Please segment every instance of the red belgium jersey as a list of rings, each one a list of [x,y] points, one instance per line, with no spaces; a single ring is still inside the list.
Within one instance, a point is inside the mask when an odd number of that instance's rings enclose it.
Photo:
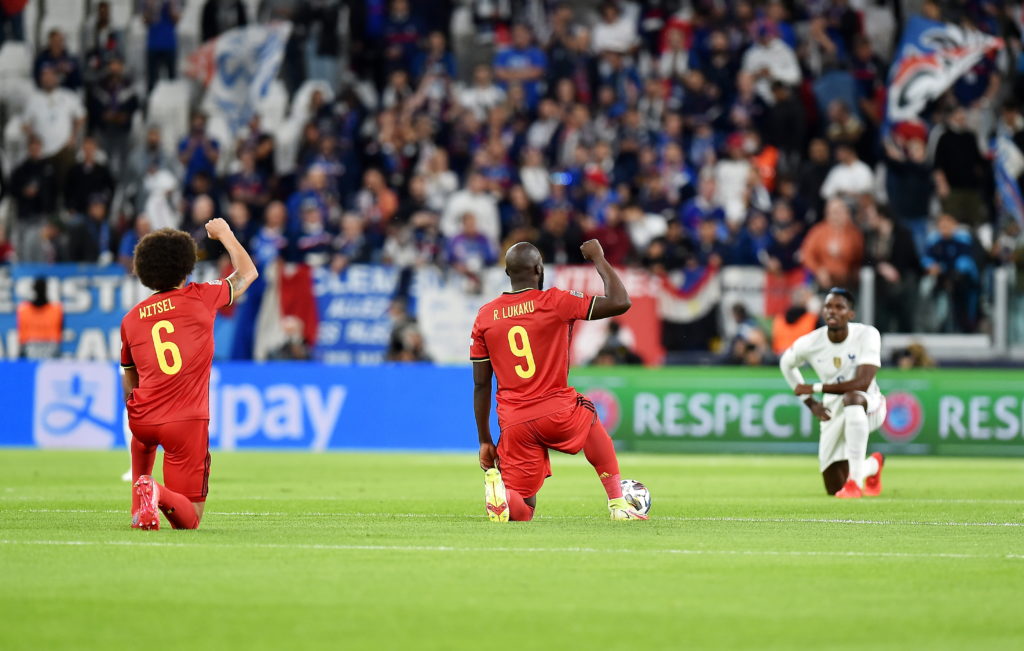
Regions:
[[[231,286],[227,281],[216,280],[208,283],[187,285],[183,288],[157,293],[142,301],[129,311],[122,320],[121,331],[122,346],[121,363],[124,368],[137,368],[139,383],[127,402],[129,420],[133,423],[155,425],[179,421],[209,419],[209,384],[214,348],[213,326],[217,310],[233,301]]]
[[[505,293],[482,307],[474,323],[470,353],[471,360],[476,362],[489,360],[497,378],[497,410],[500,424],[503,428],[573,407],[576,403],[577,392],[567,384],[573,321],[589,318],[593,308],[594,298],[578,292],[553,288],[546,290],[529,289]]]

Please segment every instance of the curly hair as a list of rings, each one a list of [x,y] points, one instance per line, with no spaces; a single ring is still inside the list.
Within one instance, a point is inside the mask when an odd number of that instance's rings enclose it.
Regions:
[[[197,248],[194,240],[188,233],[170,228],[164,228],[145,235],[137,244],[134,251],[134,271],[143,285],[157,292],[172,289],[181,284],[193,270],[197,257]]]

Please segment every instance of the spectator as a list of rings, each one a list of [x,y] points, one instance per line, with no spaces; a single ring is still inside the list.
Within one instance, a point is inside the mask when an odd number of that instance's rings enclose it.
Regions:
[[[863,161],[859,160],[853,147],[848,144],[839,144],[836,149],[836,163],[829,172],[821,187],[820,194],[823,199],[828,200],[836,198],[852,201],[858,199],[860,195],[872,194],[874,186],[874,177],[872,171]]]
[[[725,212],[717,202],[717,188],[714,175],[705,173],[700,178],[697,196],[685,203],[680,210],[680,219],[688,232],[692,236],[696,236],[698,225],[706,219],[717,221],[720,226],[721,232],[725,233]]]
[[[532,36],[528,27],[524,24],[517,24],[513,27],[511,46],[497,53],[493,64],[496,76],[502,88],[508,93],[509,85],[521,85],[525,93],[527,105],[531,110],[535,109],[542,93],[547,60],[542,50],[532,45]]]
[[[270,198],[270,191],[267,180],[261,172],[257,170],[255,154],[252,150],[247,148],[239,153],[240,170],[229,176],[226,183],[228,196],[231,200],[243,203],[251,214],[258,218],[262,215],[263,207],[267,205]]]
[[[183,5],[183,0],[138,0],[138,10],[147,26],[147,94],[151,93],[163,70],[166,74],[166,78],[177,79],[177,41],[176,26],[181,17]]]
[[[927,160],[926,144],[920,133],[912,133],[906,138],[900,135],[898,128],[893,138],[886,140],[884,144],[886,155],[886,188],[891,214],[897,223],[909,229],[919,256],[923,254],[927,237],[930,205],[933,189],[931,168]]]
[[[37,137],[41,143],[41,156],[51,161],[54,166],[59,191],[63,190],[64,181],[68,171],[75,162],[75,150],[85,119],[84,107],[76,94],[58,86],[58,74],[52,66],[44,65],[39,74],[41,88],[31,96],[26,105],[23,119],[25,131],[31,136]]]
[[[602,224],[598,225],[584,235],[585,240],[596,239],[600,242],[605,253],[605,257],[612,265],[620,267],[625,265],[632,259],[633,249],[629,232],[623,220],[622,209],[618,204],[610,204],[606,210],[606,221]]]
[[[768,348],[768,339],[763,330],[756,320],[742,303],[735,303],[732,308],[732,314],[736,330],[729,347],[727,362],[732,364],[747,365],[761,365]]]
[[[133,83],[124,74],[124,63],[117,55],[111,55],[107,64],[101,81],[90,87],[87,98],[89,129],[97,138],[102,149],[107,153],[112,173],[119,177],[127,173],[128,158],[131,147],[131,134],[133,118],[139,107],[139,100]]]
[[[866,228],[865,241],[865,264],[875,269],[875,324],[880,332],[912,332],[916,330],[916,317],[917,297],[921,274],[921,263],[910,231],[904,226],[894,221],[884,210],[876,208],[873,203],[868,203],[863,212],[862,222]]]
[[[608,207],[618,202],[618,196],[610,186],[611,182],[604,170],[597,166],[588,166],[584,175],[584,186],[586,199],[585,214],[599,224],[604,224],[606,220],[606,211]]]
[[[202,42],[207,42],[236,27],[244,27],[249,22],[245,4],[240,0],[206,0],[202,8],[200,28],[200,37]]]
[[[806,206],[810,208],[806,221],[813,223],[821,219],[823,215],[823,206],[821,190],[825,180],[831,171],[830,152],[829,147],[826,141],[820,138],[815,138],[808,144],[808,155],[801,165],[799,172],[798,190],[799,196]]]
[[[308,197],[301,202],[299,214],[300,218],[298,231],[295,238],[295,245],[298,261],[313,266],[323,266],[331,259],[332,249],[332,234],[328,232],[321,204],[314,197]],[[359,217],[360,227],[362,221]]]
[[[284,341],[279,348],[268,353],[268,359],[273,360],[302,361],[311,359],[311,353],[310,348],[304,337],[305,326],[303,320],[293,315],[287,315],[282,317],[280,326]]]
[[[286,256],[289,242],[285,234],[285,228],[287,220],[287,212],[284,204],[279,201],[274,201],[267,205],[264,215],[264,222],[262,226],[250,241],[249,249],[257,266],[261,271],[272,262]]]
[[[57,29],[51,29],[48,34],[47,47],[37,55],[34,65],[34,76],[37,84],[42,85],[42,69],[51,68],[57,76],[57,83],[62,87],[71,91],[76,91],[81,87],[82,81],[81,70],[78,60],[67,51],[64,33]]]
[[[501,233],[500,219],[497,202],[491,194],[486,191],[487,180],[479,171],[470,172],[466,188],[452,194],[442,215],[440,223],[441,232],[448,238],[458,235],[462,214],[471,213],[475,216],[479,230],[488,240],[492,247],[497,248]]]
[[[30,136],[28,146],[28,157],[11,173],[10,186],[15,202],[16,218],[14,225],[14,248],[21,262],[40,262],[43,254],[41,247],[43,226],[47,221],[54,218],[58,197],[55,167],[52,159],[43,158],[41,141],[35,136]]]
[[[110,3],[106,0],[102,0],[95,5],[95,12],[82,28],[81,35],[82,51],[84,55],[84,80],[88,88],[94,86],[99,80],[111,61],[115,59],[124,59],[124,36],[121,30],[114,27],[111,20]]]
[[[805,142],[805,128],[806,120],[803,108],[789,86],[777,82],[772,85],[774,101],[766,112],[764,120],[764,139],[767,144],[776,147],[779,152],[778,171],[784,174],[792,174],[798,171],[801,153]]]
[[[791,205],[783,200],[779,200],[773,207],[770,231],[770,239],[765,250],[765,268],[771,273],[776,274],[789,272],[800,267],[800,250],[803,240],[803,224],[796,219]]]
[[[332,245],[333,256],[332,261],[332,269],[336,272],[340,272],[351,264],[364,264],[372,262],[372,247],[365,233],[365,219],[356,213],[346,213],[342,219],[342,228],[340,234],[333,240]]]
[[[0,46],[9,39],[18,42],[24,41],[24,31],[23,12],[29,0],[11,0],[0,5]]]
[[[834,148],[840,145],[847,145],[856,151],[861,149],[861,142],[865,135],[865,125],[856,114],[852,113],[846,102],[840,99],[835,99],[828,103],[827,117],[828,121],[825,131],[827,139]]]
[[[802,244],[801,253],[803,265],[813,274],[819,288],[823,289],[836,286],[841,287],[852,287],[858,284],[858,274],[863,256],[863,236],[851,220],[849,206],[841,199],[831,199],[827,202],[824,221],[811,228]]]
[[[666,32],[667,43],[658,60],[657,69],[659,76],[663,79],[681,78],[689,69],[690,53],[684,41],[684,33],[680,30],[671,30]]]
[[[166,228],[181,228],[181,218],[177,206],[178,181],[169,171],[160,169],[155,171],[147,177],[145,190],[146,196],[144,207],[144,212],[148,217],[154,230]]]
[[[773,100],[771,88],[772,82],[779,82],[791,86],[795,86],[800,83],[802,77],[798,60],[792,48],[779,38],[777,28],[767,21],[761,21],[756,28],[756,40],[744,54],[742,64],[742,71],[755,75],[758,94],[769,105]]]
[[[600,19],[594,27],[592,37],[592,48],[594,52],[599,54],[609,52],[620,54],[626,54],[632,52],[638,44],[637,23],[622,12],[616,2],[606,1],[599,7]]]
[[[706,267],[717,269],[721,267],[728,256],[728,251],[721,235],[720,226],[715,220],[706,218],[698,224],[696,243],[694,253],[686,262],[687,268],[691,270]],[[670,221],[669,232],[671,234],[673,226]]]
[[[66,255],[69,262],[108,264],[113,260],[113,242],[111,228],[108,217],[108,196],[102,193],[89,196],[85,210],[74,217],[68,229]]]
[[[81,214],[86,214],[89,208],[89,203],[94,200],[97,196],[102,197],[108,206],[113,198],[115,190],[115,180],[109,168],[98,160],[98,147],[95,139],[87,136],[83,141],[81,152],[81,160],[74,165],[69,172],[67,178],[64,199],[64,203],[69,210]]]
[[[608,320],[608,335],[591,364],[597,366],[641,365],[643,361],[633,350],[636,343],[634,334],[628,330],[624,330],[618,321]]]
[[[216,175],[216,168],[220,153],[220,145],[218,141],[209,137],[206,132],[206,117],[203,113],[195,112],[191,116],[189,133],[180,140],[178,147],[178,161],[185,170],[184,179],[185,185],[189,185],[194,175],[200,171],[212,176]]]
[[[713,170],[717,192],[716,202],[723,207],[727,223],[738,223],[743,221],[746,217],[753,186],[757,181],[756,171],[750,161],[745,149],[745,136],[740,133],[734,133],[728,137],[726,145],[727,156],[718,162]]]
[[[790,307],[783,313],[775,316],[772,323],[772,352],[779,357],[800,337],[810,333],[817,328],[819,318],[816,310],[808,309],[807,300],[795,297]]]
[[[389,188],[382,173],[376,169],[369,169],[364,175],[363,188],[356,197],[356,205],[365,222],[366,227],[381,231],[395,214],[398,208],[398,201],[396,193]]]
[[[938,138],[934,155],[934,177],[936,190],[942,204],[942,210],[957,220],[964,222],[975,228],[987,222],[986,202],[982,199],[982,191],[988,164],[983,158],[979,150],[976,134],[969,130],[967,123],[967,112],[958,106],[950,113],[945,130]]]
[[[59,356],[61,343],[63,338],[63,309],[59,300],[50,302],[48,295],[47,281],[45,277],[36,277],[33,284],[34,296],[33,301],[25,301],[19,304],[16,317],[20,352],[22,358],[33,360],[53,359]]]
[[[935,279],[933,299],[943,298],[948,302],[947,315],[940,325],[941,332],[975,332],[978,318],[979,274],[977,264],[973,256],[974,242],[970,233],[951,214],[943,213],[937,220],[937,230],[929,237],[928,246],[922,264],[928,275]]]
[[[702,56],[695,48],[692,56],[697,56],[700,61],[700,68],[708,82],[720,91],[722,98],[728,101],[732,99],[735,94],[739,63],[724,31],[717,28],[709,34],[707,41],[707,50]],[[746,75],[752,80],[752,76]]]
[[[475,286],[479,289],[481,272],[488,266],[492,265],[498,260],[493,248],[486,237],[477,229],[475,216],[471,213],[465,213],[462,218],[462,230],[450,240],[448,247],[448,262],[457,271],[471,279]]]
[[[217,207],[213,198],[207,194],[199,194],[191,203],[189,210],[189,216],[183,229],[191,234],[197,245],[198,252],[197,259],[215,261],[226,252],[220,242],[209,238],[205,227],[208,222],[217,216]]]
[[[129,273],[133,273],[134,263],[134,251],[136,246],[141,239],[152,231],[151,222],[145,214],[140,214],[136,216],[133,227],[125,232],[122,236],[118,249],[118,261],[125,269]]]
[[[161,143],[161,133],[159,127],[151,126],[146,129],[144,140],[136,144],[129,155],[126,181],[132,185],[137,198],[137,207],[141,207],[149,195],[144,188],[146,179],[158,171],[163,170],[169,171],[176,162],[164,150]]]
[[[583,264],[584,260],[579,248],[583,242],[583,233],[577,221],[571,219],[570,213],[566,208],[559,206],[551,209],[546,216],[538,239],[535,243],[540,252],[545,263],[558,264]]]
[[[391,8],[384,27],[384,54],[385,68],[378,77],[378,80],[393,71],[399,69],[407,70],[411,68],[414,61],[418,36],[424,31],[410,10],[409,2],[405,0],[392,0]]]

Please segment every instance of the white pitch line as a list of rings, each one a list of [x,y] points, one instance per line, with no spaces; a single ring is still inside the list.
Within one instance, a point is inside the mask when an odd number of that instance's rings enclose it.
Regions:
[[[18,540],[0,539],[0,544],[7,545],[51,546],[115,546],[193,548],[216,549],[264,549],[350,551],[489,553],[573,553],[602,554],[659,554],[704,556],[836,557],[928,559],[993,559],[1024,560],[1024,555],[1008,554],[917,553],[844,551],[818,551],[679,549],[604,549],[585,547],[475,547],[398,545],[355,545],[258,543],[242,544],[225,543],[219,544],[168,542],[143,542],[128,540],[98,541],[64,540]]]
[[[761,517],[693,516],[660,516],[654,515],[653,520],[700,522],[779,523],[845,524],[856,525],[901,526],[987,527],[1024,527],[1024,522],[979,522],[882,520],[835,518]],[[438,514],[371,512],[253,512],[246,511],[232,512],[207,511],[211,515],[236,517],[345,517],[390,518],[430,518],[481,519],[487,516],[480,514]],[[127,514],[126,510],[52,509],[23,509],[19,512],[36,513],[83,513],[106,514]],[[536,519],[565,520],[584,520],[597,519],[597,516],[570,516],[540,515]]]

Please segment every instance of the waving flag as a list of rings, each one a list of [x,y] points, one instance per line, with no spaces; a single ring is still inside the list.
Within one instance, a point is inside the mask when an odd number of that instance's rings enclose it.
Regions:
[[[1003,40],[972,30],[965,30],[955,25],[930,20],[917,16],[908,21],[897,54],[890,69],[886,110],[886,124],[917,119],[928,103],[940,96],[984,56],[1003,47]]]
[[[260,100],[266,96],[271,83],[277,76],[292,25],[286,21],[263,25],[251,25],[232,29],[206,43],[189,57],[186,68],[187,73],[203,82],[208,87],[204,103],[207,109],[223,116],[233,132],[249,120]]]
[[[993,141],[995,184],[1002,209],[1024,228],[1024,200],[1017,180],[1024,170],[1024,156],[1012,139],[1003,134],[999,134]]]

